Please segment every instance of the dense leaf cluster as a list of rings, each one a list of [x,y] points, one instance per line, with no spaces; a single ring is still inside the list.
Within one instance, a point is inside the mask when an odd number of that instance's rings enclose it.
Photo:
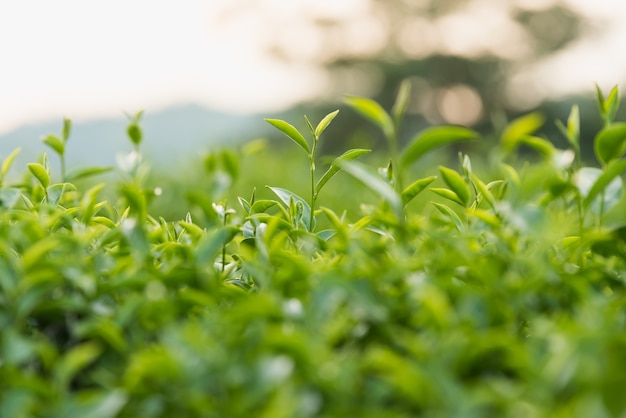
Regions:
[[[599,168],[582,165],[577,108],[561,127],[572,148],[561,151],[536,133],[543,121],[534,113],[511,122],[494,148],[497,162],[489,180],[473,169],[470,156],[460,155],[458,168],[441,166],[434,175],[407,182],[407,168],[436,147],[477,136],[466,128],[442,126],[418,133],[405,149],[398,149],[395,138],[409,92],[402,90],[391,115],[369,99],[348,98],[348,104],[382,129],[389,141],[390,163],[376,171],[354,160],[367,150],[350,150],[336,158],[321,177],[316,171],[316,142],[338,113],[331,113],[315,127],[306,119],[313,142],[286,121],[268,120],[308,155],[311,195],[304,198],[285,188],[270,186],[274,199],[228,196],[228,184],[240,171],[232,151],[211,154],[205,166],[222,198],[215,202],[200,190],[190,199],[202,218],[171,221],[149,214],[149,203],[160,191],[147,188],[141,154],[140,113],[131,118],[128,130],[134,149],[119,161],[121,178],[115,202],[101,199],[102,184],[81,191],[75,180],[105,172],[103,167],[65,173],[64,154],[72,126],[66,120],[61,137],[48,135],[43,140],[62,160],[61,174],[51,173],[47,157],[30,164],[22,182],[10,185],[5,180],[16,154],[6,157],[0,170],[0,416],[5,417],[380,417],[616,417],[625,414],[626,356],[626,225],[621,198],[626,146],[625,125],[613,121],[618,102],[617,90],[598,97],[605,128],[594,138]],[[342,170],[379,196],[381,204],[364,206],[360,216],[352,220],[330,208],[316,206],[318,194]],[[519,165],[514,152],[519,146],[534,148],[540,157],[531,164]],[[419,213],[412,206],[417,198],[430,203]]]

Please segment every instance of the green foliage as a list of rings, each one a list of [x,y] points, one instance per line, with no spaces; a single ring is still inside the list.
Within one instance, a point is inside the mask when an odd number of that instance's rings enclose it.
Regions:
[[[398,167],[393,162],[378,170],[367,161],[356,162],[367,150],[353,149],[334,159],[319,180],[314,172],[316,143],[338,112],[330,113],[316,126],[305,120],[314,141],[308,145],[310,200],[287,185],[260,187],[242,197],[231,191],[247,172],[261,169],[247,159],[257,145],[238,150],[213,150],[203,161],[206,185],[187,196],[189,213],[180,219],[168,220],[150,208],[162,193],[147,185],[147,170],[136,135],[128,133],[134,152],[121,158],[114,194],[105,200],[105,183],[84,187],[73,180],[106,171],[95,167],[62,176],[50,169],[46,156],[25,166],[21,183],[5,182],[16,152],[3,159],[0,189],[0,417],[271,417],[526,416],[549,417],[584,416],[618,417],[626,414],[626,400],[622,395],[625,368],[626,234],[622,173],[626,170],[626,159],[598,134],[599,167],[583,166],[577,157],[579,129],[577,111],[572,110],[565,132],[572,149],[561,150],[536,133],[540,119],[535,115],[512,122],[493,149],[494,161],[459,154],[459,167],[437,166],[401,190],[397,184]],[[333,201],[361,203],[359,214],[349,214],[339,206],[315,208],[317,193],[342,169],[352,189]],[[441,127],[417,134],[427,142],[418,154],[474,134],[458,127]],[[43,140],[55,153],[64,154],[71,123],[66,120],[61,137]],[[390,119],[397,130],[407,92],[401,90]],[[539,160],[524,161],[512,151],[523,144],[537,152]],[[286,122],[270,122],[306,151]],[[274,149],[261,156],[272,166],[285,159]],[[351,99],[373,110],[372,101]],[[612,120],[604,130],[621,124]]]

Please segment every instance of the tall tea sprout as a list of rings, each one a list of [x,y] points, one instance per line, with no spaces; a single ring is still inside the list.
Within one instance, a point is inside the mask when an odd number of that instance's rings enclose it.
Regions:
[[[316,181],[316,166],[315,162],[318,143],[322,134],[340,111],[337,110],[328,114],[314,127],[306,115],[305,120],[313,139],[311,146],[304,136],[294,126],[282,120],[274,119],[266,119],[266,121],[283,133],[298,145],[307,154],[310,176],[309,180],[310,188],[310,198],[307,205],[305,200],[291,192],[286,190],[274,187],[269,187],[290,209],[293,207],[297,213],[301,213],[305,215],[304,224],[308,231],[313,232],[315,227],[315,207],[320,191],[331,178],[341,170],[341,163],[346,161],[353,160],[370,151],[366,149],[351,149],[335,159],[325,173]]]
[[[390,154],[390,162],[387,168],[382,169],[381,173],[397,192],[406,196],[410,195],[414,196],[414,190],[421,190],[422,183],[413,183],[405,189],[403,185],[403,170],[414,163],[429,151],[444,145],[459,141],[463,141],[477,138],[477,133],[467,127],[447,125],[427,128],[419,132],[401,149],[398,136],[399,129],[405,115],[411,95],[411,86],[409,81],[405,80],[400,87],[394,104],[391,110],[391,114],[387,113],[381,105],[372,99],[360,97],[346,97],[346,102],[349,106],[379,127],[386,138]]]

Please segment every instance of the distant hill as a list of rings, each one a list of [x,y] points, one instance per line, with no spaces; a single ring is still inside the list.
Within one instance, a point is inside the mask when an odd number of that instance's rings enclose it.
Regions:
[[[170,108],[162,111],[144,114],[141,125],[144,133],[143,151],[147,158],[156,164],[164,164],[168,162],[179,163],[186,157],[198,155],[217,145],[233,144],[266,135],[272,129],[264,121],[262,115],[242,116],[213,111],[194,104]],[[66,157],[69,168],[93,165],[110,166],[115,165],[115,156],[120,153],[130,151],[131,146],[126,134],[127,119],[123,115],[118,118],[98,120],[73,124]],[[49,133],[59,134],[62,126],[62,120],[24,126],[6,134],[0,135],[0,161],[16,148],[21,146],[22,150],[16,162],[17,171],[27,163],[33,161],[42,151],[48,151],[52,164],[56,165],[56,159],[52,157],[50,149],[41,142],[41,137]]]

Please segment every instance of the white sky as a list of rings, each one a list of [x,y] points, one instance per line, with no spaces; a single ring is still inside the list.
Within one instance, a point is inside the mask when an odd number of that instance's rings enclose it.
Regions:
[[[265,58],[255,39],[256,32],[243,30],[219,31],[211,27],[212,17],[221,0],[180,0],[176,2],[153,0],[112,0],[97,3],[83,0],[25,0],[0,2],[0,135],[23,124],[69,116],[76,121],[99,117],[119,116],[125,111],[132,113],[140,109],[153,110],[171,105],[192,102],[228,111],[244,112],[279,110],[298,100],[312,97],[324,84],[324,76],[314,69],[303,67],[287,67]],[[626,26],[621,23],[626,15],[626,0],[566,0],[591,14],[614,21],[604,38],[588,40],[580,44],[578,53],[559,54],[554,59],[517,78],[512,88],[544,94],[565,94],[572,91],[592,89],[594,81],[606,88],[623,81],[626,73]],[[316,0],[330,5],[339,0]],[[546,0],[523,0],[538,3]],[[308,0],[282,0],[292,2]]]
[[[215,2],[184,0],[173,2],[146,0],[111,0],[104,2],[77,0],[0,1],[0,134],[25,123],[68,116],[75,120],[106,116],[119,116],[125,111],[132,113],[140,109],[153,109],[179,103],[193,102],[230,111],[244,112],[277,109],[288,105],[295,99],[312,95],[314,86],[299,81],[316,76],[306,69],[287,69],[263,58],[259,49],[244,33],[211,33],[210,18]]]

